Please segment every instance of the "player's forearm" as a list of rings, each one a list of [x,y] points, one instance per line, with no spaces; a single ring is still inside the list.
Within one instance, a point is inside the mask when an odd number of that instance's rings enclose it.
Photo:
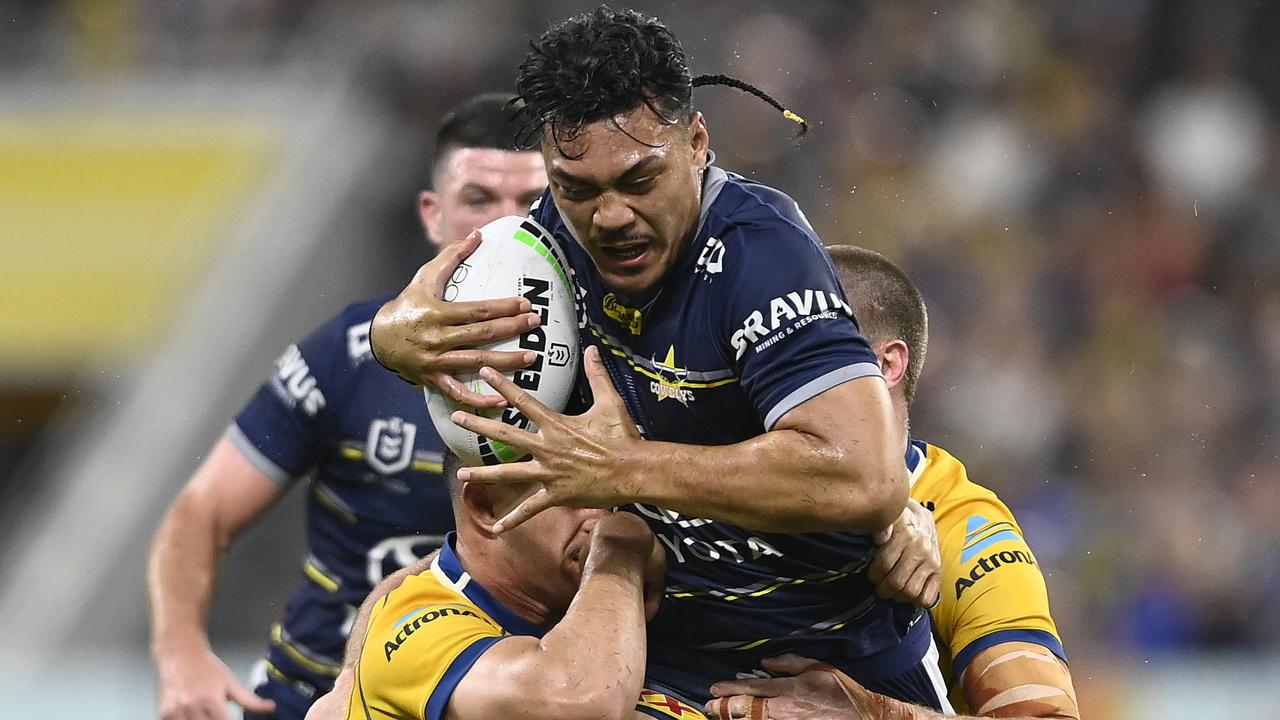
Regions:
[[[908,487],[906,471],[900,457],[872,462],[853,458],[849,451],[826,439],[795,430],[774,430],[743,442],[725,446],[699,446],[671,443],[644,442],[637,457],[628,460],[631,484],[640,500],[688,515],[706,517],[760,530],[778,532],[854,531],[875,532],[894,522],[906,504]]]
[[[152,545],[148,566],[148,589],[150,598],[153,652],[158,654],[175,645],[206,642],[205,622],[215,583],[218,563],[225,551],[225,542],[220,542],[214,521],[189,494],[185,493],[178,498],[163,522]]]
[[[832,717],[825,720],[985,720],[991,717],[999,717],[1005,720],[1079,720],[1078,714],[1017,715],[980,716],[974,715],[947,715],[922,706],[914,705],[880,695],[873,695],[877,700],[868,707],[861,708],[864,712],[850,712],[833,713]]]
[[[646,654],[645,621],[642,594],[644,557],[633,550],[606,546],[593,549],[578,592],[562,620],[541,639],[543,655],[539,662],[545,690],[555,698],[575,697],[574,705],[589,718],[628,718],[643,683]],[[557,714],[578,714],[571,709],[561,708]]]

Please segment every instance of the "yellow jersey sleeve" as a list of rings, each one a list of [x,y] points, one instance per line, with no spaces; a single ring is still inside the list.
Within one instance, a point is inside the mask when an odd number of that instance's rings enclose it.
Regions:
[[[403,584],[384,598],[371,614],[366,638],[358,663],[348,718],[378,717],[411,720],[441,720],[446,705],[457,684],[483,652],[506,634],[500,625],[466,598],[442,586],[429,572],[407,578]]]
[[[1010,510],[993,492],[968,480],[963,464],[938,447],[929,445],[925,468],[912,488],[912,497],[932,510],[938,529],[943,575],[940,603],[930,612],[936,634],[951,660],[951,678],[957,679],[975,655],[985,649],[1004,642],[1020,641],[1043,645],[1065,661],[1065,654],[1050,612],[1045,582],[1037,561]]]

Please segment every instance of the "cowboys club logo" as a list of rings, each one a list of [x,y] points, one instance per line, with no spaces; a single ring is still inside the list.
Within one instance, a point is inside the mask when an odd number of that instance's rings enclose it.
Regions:
[[[650,389],[658,398],[659,402],[670,397],[676,400],[686,407],[693,398],[693,392],[685,387],[685,381],[688,375],[688,369],[676,366],[674,346],[670,346],[667,354],[663,362],[651,357],[651,362],[658,379],[650,381]]]

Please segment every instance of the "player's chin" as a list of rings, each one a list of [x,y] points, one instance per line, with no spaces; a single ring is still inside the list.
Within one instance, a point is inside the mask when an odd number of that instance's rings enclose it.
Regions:
[[[662,258],[656,257],[656,253],[650,252],[654,257],[646,258],[647,262],[642,265],[638,265],[625,268],[616,268],[605,265],[598,266],[602,277],[607,285],[614,290],[631,295],[641,295],[658,283],[663,274]]]

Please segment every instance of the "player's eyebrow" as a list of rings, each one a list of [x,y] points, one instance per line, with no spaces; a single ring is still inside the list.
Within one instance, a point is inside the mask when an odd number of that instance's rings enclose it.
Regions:
[[[650,155],[633,164],[617,176],[616,180],[621,181],[631,178],[650,169],[653,165],[662,163],[662,159],[656,156]],[[598,184],[592,181],[572,174],[558,167],[551,167],[548,172],[550,178],[561,184],[569,184],[582,185],[594,187]]]
[[[458,192],[475,191],[481,192],[492,196],[494,193],[493,189],[484,185],[474,182],[468,182],[459,188]]]

